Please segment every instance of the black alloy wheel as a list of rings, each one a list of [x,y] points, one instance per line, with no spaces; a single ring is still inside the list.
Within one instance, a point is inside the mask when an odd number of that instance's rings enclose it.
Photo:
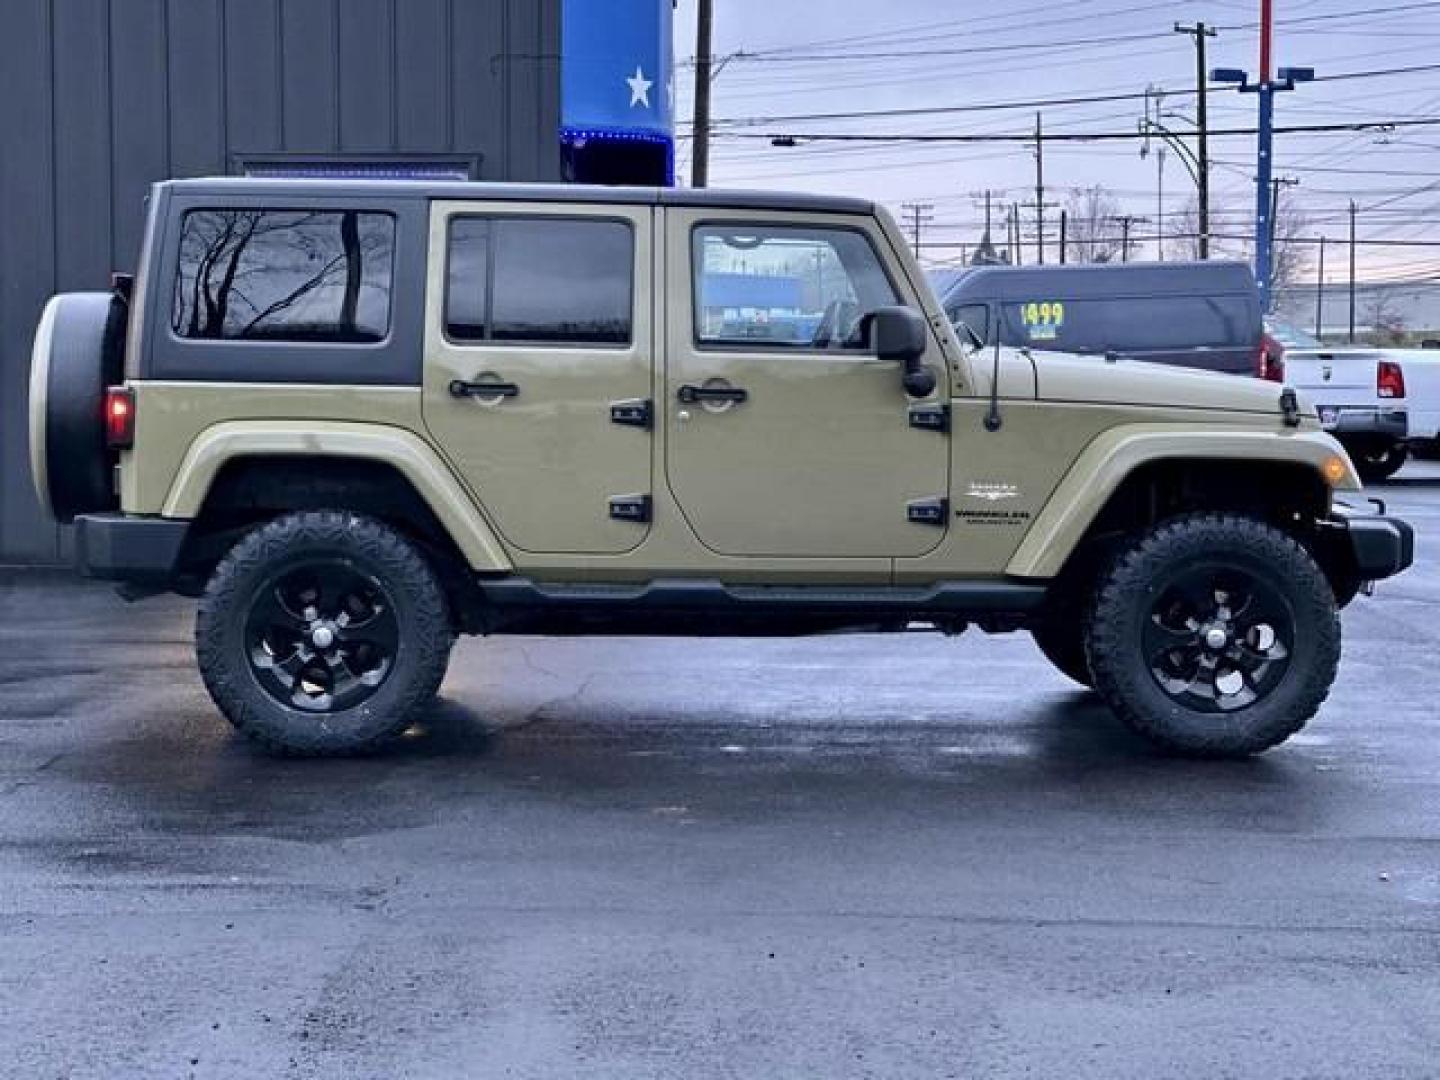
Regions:
[[[1200,512],[1169,519],[1133,536],[1101,574],[1086,622],[1085,646],[1095,689],[1125,724],[1166,750],[1195,756],[1232,757],[1258,753],[1282,742],[1306,725],[1327,697],[1337,671],[1342,636],[1335,593],[1323,570],[1300,539],[1265,521],[1238,513]]]
[[[254,597],[247,622],[246,641],[251,669],[261,687],[280,703],[308,712],[333,712],[352,708],[372,698],[393,670],[399,643],[399,630],[393,602],[380,582],[345,559],[330,559],[288,568],[264,581]]]
[[[433,699],[445,675],[454,635],[446,594],[432,564],[412,541],[385,522],[347,511],[322,510],[291,513],[253,529],[233,547],[212,574],[196,623],[197,659],[205,684],[219,708],[239,731],[276,753],[309,756],[352,754],[376,749],[409,728]]]
[[[1279,685],[1288,670],[1295,643],[1295,617],[1281,593],[1239,565],[1216,560],[1186,567],[1159,588],[1143,637],[1145,653],[1154,680],[1167,695],[1186,708],[1204,712],[1227,713],[1247,707],[1265,698]]]

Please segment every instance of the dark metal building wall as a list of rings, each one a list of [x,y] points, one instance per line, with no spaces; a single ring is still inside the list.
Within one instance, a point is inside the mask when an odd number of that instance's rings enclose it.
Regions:
[[[5,0],[0,6],[0,561],[44,563],[62,557],[64,533],[44,518],[29,488],[26,409],[30,338],[44,300],[55,291],[105,288],[112,270],[132,270],[138,253],[145,192],[156,179],[227,173],[244,156],[413,153],[481,155],[483,179],[559,180],[561,0]]]

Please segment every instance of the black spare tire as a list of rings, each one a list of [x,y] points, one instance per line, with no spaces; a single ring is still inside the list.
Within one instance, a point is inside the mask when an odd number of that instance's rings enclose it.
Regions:
[[[79,514],[115,509],[116,499],[112,475],[113,453],[107,448],[103,414],[105,389],[122,381],[128,303],[116,293],[66,293],[50,300],[35,336],[30,387],[30,447],[32,474],[40,500],[60,522],[69,522]]]

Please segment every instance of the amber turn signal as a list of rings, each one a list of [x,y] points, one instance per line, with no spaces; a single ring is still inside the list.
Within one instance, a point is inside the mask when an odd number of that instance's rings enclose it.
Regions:
[[[1325,461],[1322,467],[1323,474],[1327,482],[1333,487],[1344,481],[1348,475],[1349,469],[1345,461],[1337,455],[1330,455]]]

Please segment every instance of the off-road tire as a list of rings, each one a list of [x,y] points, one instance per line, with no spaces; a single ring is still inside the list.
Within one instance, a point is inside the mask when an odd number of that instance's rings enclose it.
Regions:
[[[1094,688],[1085,647],[1085,619],[1078,613],[1069,613],[1064,616],[1030,626],[1032,636],[1041,653],[1063,674],[1075,682],[1087,688]]]
[[[378,520],[343,511],[306,511],[278,518],[246,534],[219,563],[207,586],[196,621],[196,649],[201,676],[215,703],[236,729],[271,752],[285,756],[311,757],[350,755],[374,751],[407,729],[435,696],[444,677],[454,639],[443,589],[429,563],[405,537]],[[261,686],[247,657],[246,622],[258,593],[281,567],[319,557],[340,560],[380,582],[394,606],[398,643],[392,669],[371,698],[351,708],[318,715],[282,704]]]
[[[1291,536],[1259,520],[1232,513],[1199,513],[1170,519],[1139,536],[1119,552],[1101,576],[1087,622],[1086,647],[1096,690],[1124,723],[1165,750],[1191,756],[1229,758],[1252,755],[1274,747],[1301,730],[1328,696],[1338,666],[1341,642],[1340,622],[1333,592],[1322,570],[1304,547]],[[1264,697],[1234,712],[1218,714],[1185,707],[1166,693],[1152,673],[1140,641],[1161,580],[1177,568],[1217,558],[1238,564],[1278,593],[1291,612],[1294,637],[1290,663],[1279,683]]]
[[[1351,447],[1349,451],[1359,476],[1366,483],[1382,482],[1391,478],[1406,464],[1411,452],[1407,444],[1396,442],[1387,444],[1368,443]]]

